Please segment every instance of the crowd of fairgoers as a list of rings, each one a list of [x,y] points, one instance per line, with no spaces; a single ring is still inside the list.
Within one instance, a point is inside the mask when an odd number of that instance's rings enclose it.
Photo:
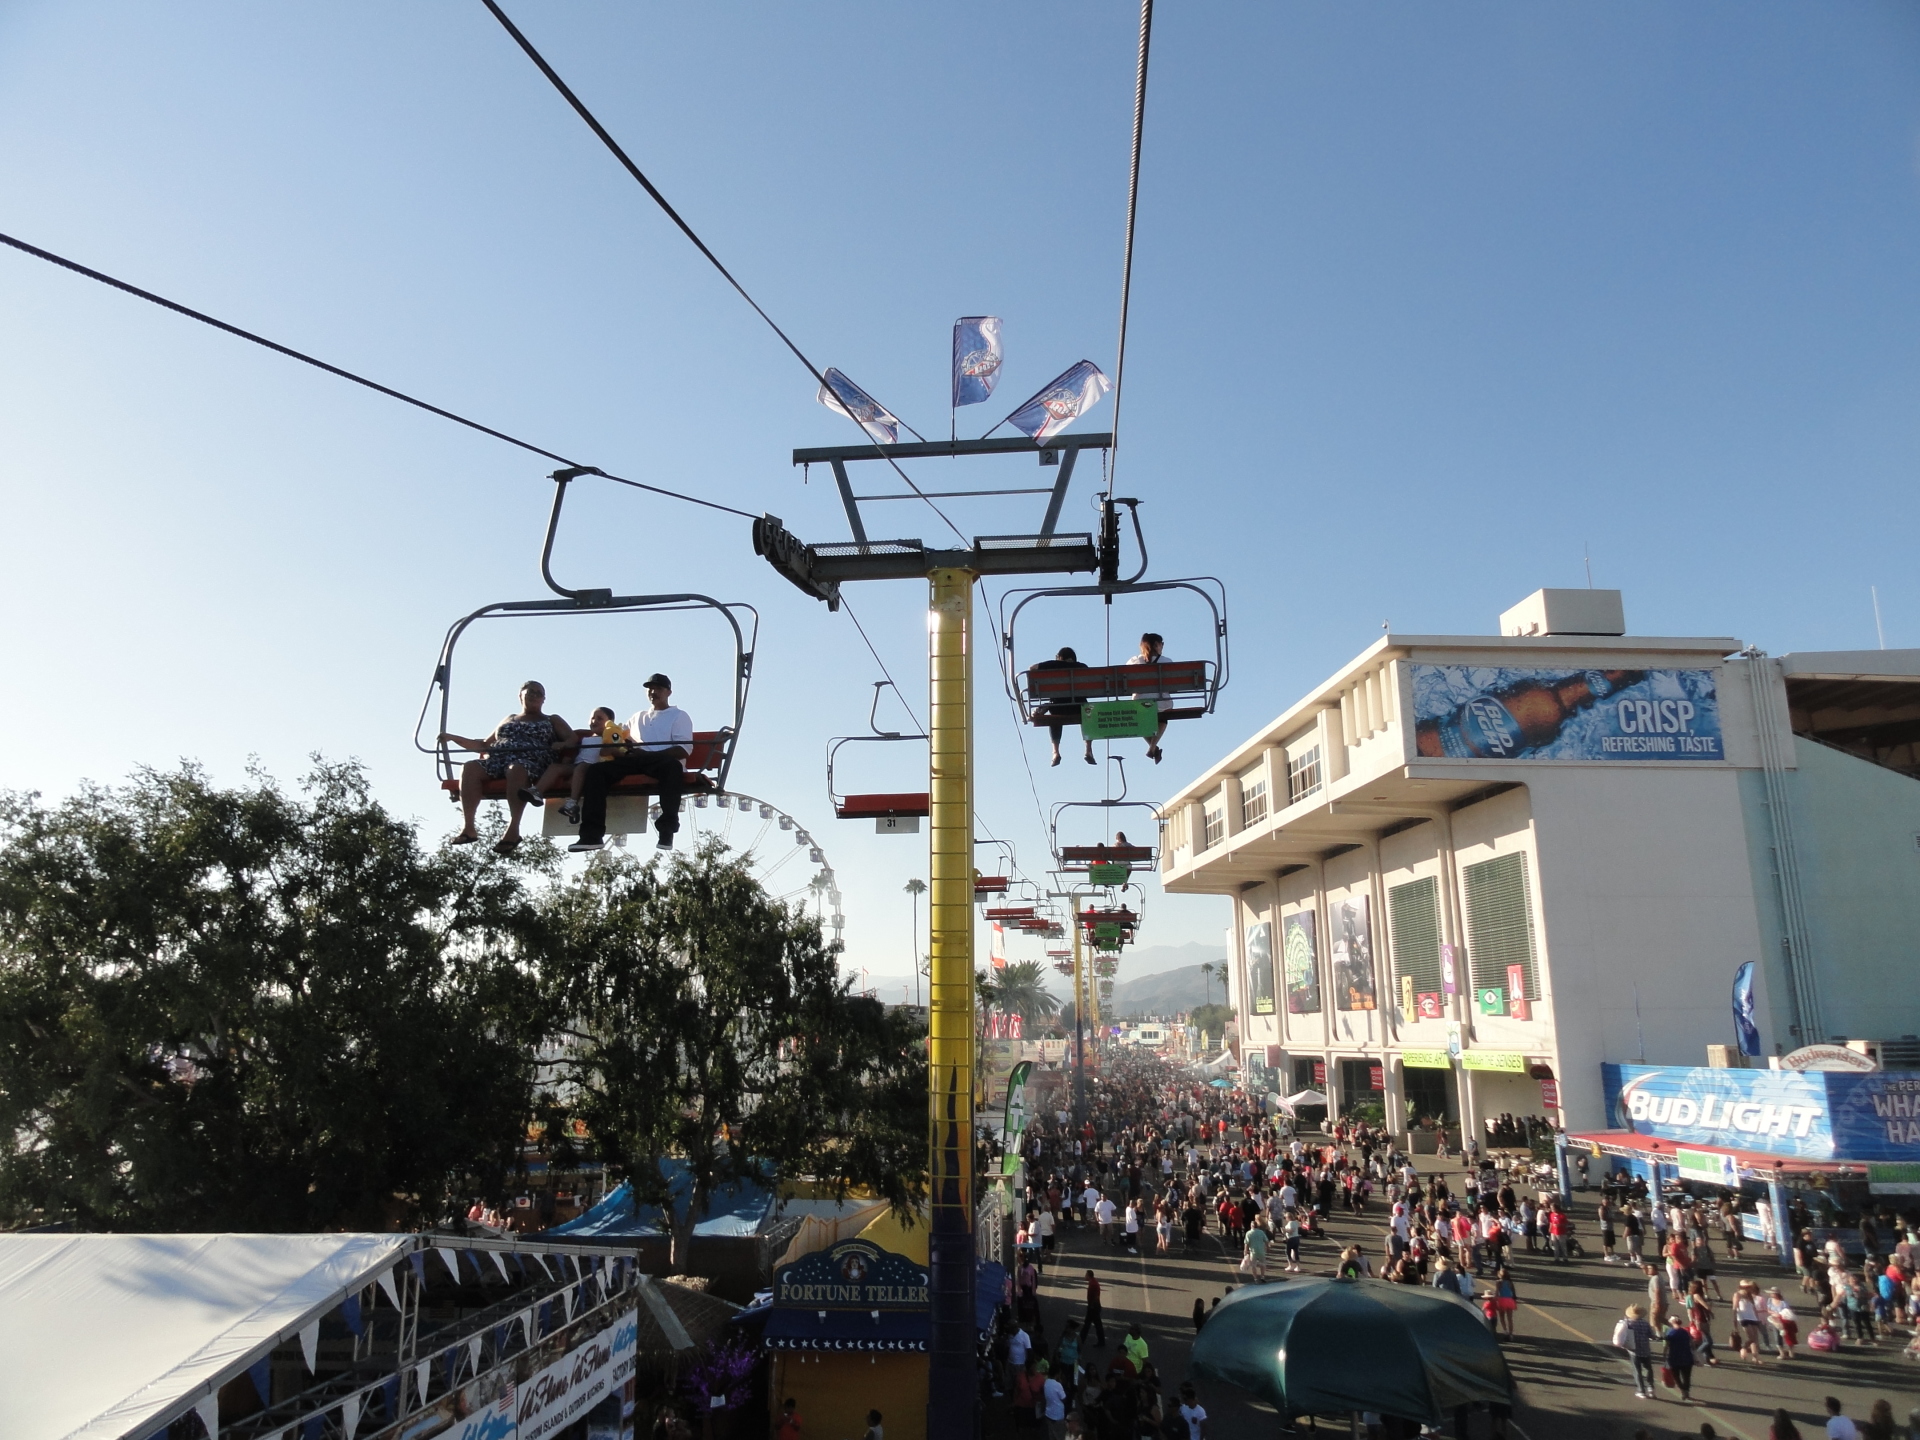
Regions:
[[[1856,1263],[1835,1242],[1820,1250],[1807,1235],[1797,1256],[1801,1290],[1816,1321],[1807,1333],[1783,1289],[1743,1279],[1726,1295],[1716,1278],[1716,1242],[1737,1260],[1743,1241],[1731,1205],[1650,1204],[1644,1184],[1609,1175],[1600,1188],[1598,1254],[1586,1247],[1546,1165],[1469,1154],[1457,1188],[1440,1173],[1422,1173],[1383,1130],[1364,1122],[1336,1121],[1323,1132],[1302,1135],[1243,1095],[1211,1088],[1148,1056],[1121,1056],[1102,1073],[1080,1126],[1064,1108],[1036,1122],[1025,1139],[1028,1181],[1019,1260],[993,1351],[993,1392],[1051,1435],[1203,1440],[1204,1411],[1189,1391],[1166,1397],[1136,1326],[1103,1366],[1091,1354],[1108,1346],[1098,1280],[1088,1271],[1083,1312],[1047,1344],[1037,1303],[1041,1278],[1064,1228],[1097,1229],[1103,1242],[1125,1252],[1186,1248],[1216,1233],[1250,1283],[1303,1268],[1303,1248],[1326,1238],[1325,1221],[1337,1208],[1351,1216],[1382,1215],[1380,1252],[1350,1243],[1329,1266],[1324,1252],[1314,1258],[1317,1272],[1455,1289],[1479,1306],[1497,1335],[1511,1336],[1520,1298],[1508,1260],[1518,1250],[1564,1266],[1587,1261],[1638,1267],[1647,1279],[1647,1303],[1630,1306],[1613,1338],[1632,1363],[1636,1390],[1651,1394],[1653,1366],[1684,1399],[1694,1363],[1718,1364],[1716,1333],[1748,1364],[1790,1363],[1797,1345],[1829,1350],[1900,1345],[1920,1359],[1919,1221],[1865,1231],[1871,1243],[1883,1234],[1899,1238]],[[1883,1409],[1885,1402],[1858,1432],[1872,1437]],[[1209,1312],[1196,1300],[1192,1323],[1201,1329]],[[1505,1434],[1504,1416],[1494,1415],[1493,1434]]]

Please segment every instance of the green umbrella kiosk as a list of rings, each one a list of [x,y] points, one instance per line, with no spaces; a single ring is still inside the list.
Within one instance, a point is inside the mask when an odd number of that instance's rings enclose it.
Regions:
[[[1463,1299],[1432,1288],[1367,1279],[1294,1281],[1244,1287],[1218,1305],[1193,1345],[1190,1373],[1246,1389],[1273,1404],[1287,1421],[1302,1415],[1348,1416],[1367,1411],[1440,1425],[1461,1404],[1513,1404],[1513,1380],[1499,1345],[1480,1312]]]

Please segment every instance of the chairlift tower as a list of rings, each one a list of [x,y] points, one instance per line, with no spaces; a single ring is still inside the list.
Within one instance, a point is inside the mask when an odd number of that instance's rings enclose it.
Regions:
[[[1111,433],[1059,434],[1039,442],[1025,437],[796,449],[793,464],[830,466],[852,535],[851,543],[805,544],[769,514],[753,522],[754,550],[798,588],[837,611],[841,585],[868,580],[924,579],[928,585],[929,677],[930,1018],[929,1055],[931,1312],[928,1434],[935,1440],[973,1440],[978,1410],[974,1308],[974,1100],[973,587],[979,576],[1097,573],[1103,581],[1117,581],[1117,545],[1101,547],[1091,533],[1058,533],[1058,523],[1080,451],[1111,449]],[[1032,494],[1048,496],[1041,526],[1031,533],[976,536],[971,544],[942,549],[915,539],[873,539],[860,506],[883,501]],[[1057,473],[1048,485],[1011,489],[856,494],[850,467],[878,461],[895,471],[903,460],[1030,454]]]

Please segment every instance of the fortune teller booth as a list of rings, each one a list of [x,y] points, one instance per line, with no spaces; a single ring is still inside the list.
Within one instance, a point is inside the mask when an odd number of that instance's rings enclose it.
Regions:
[[[809,1434],[840,1436],[863,1433],[869,1409],[881,1410],[889,1440],[923,1440],[926,1430],[930,1320],[926,1225],[905,1229],[885,1216],[858,1236],[804,1256],[778,1269],[762,1341],[772,1360],[768,1402],[776,1415],[785,1398],[795,1398]],[[1006,1284],[1006,1271],[994,1262],[979,1262],[975,1278],[976,1323],[983,1334],[990,1330]],[[901,1248],[885,1248],[883,1239]]]

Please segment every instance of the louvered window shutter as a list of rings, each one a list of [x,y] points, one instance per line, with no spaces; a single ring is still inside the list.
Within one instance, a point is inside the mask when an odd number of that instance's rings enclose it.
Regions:
[[[1388,888],[1388,900],[1392,952],[1397,977],[1411,977],[1416,994],[1441,991],[1437,881],[1433,876]]]
[[[1525,854],[1515,853],[1465,866],[1462,871],[1466,894],[1470,960],[1476,989],[1508,987],[1508,966],[1521,965],[1525,979],[1525,999],[1539,999]]]

